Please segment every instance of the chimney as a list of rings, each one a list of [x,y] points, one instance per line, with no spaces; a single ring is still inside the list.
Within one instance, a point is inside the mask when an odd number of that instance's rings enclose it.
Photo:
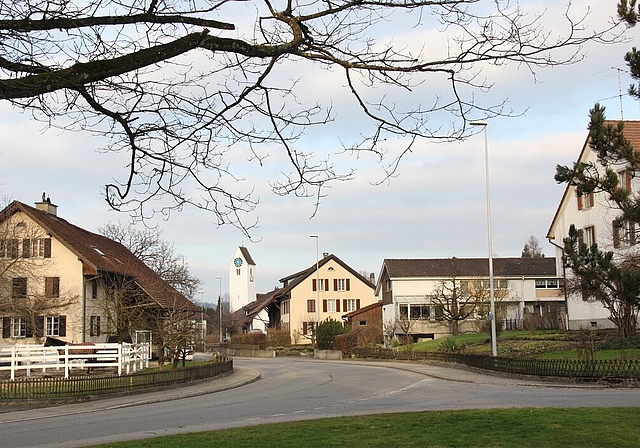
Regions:
[[[375,275],[374,273],[370,273],[369,278],[370,283],[375,285]]]
[[[43,191],[42,198],[42,202],[36,202],[35,205],[36,209],[43,211],[53,216],[57,216],[57,210],[58,206],[51,203],[50,199]]]
[[[329,256],[329,253],[328,252],[324,252],[323,254],[323,258],[325,258]]]

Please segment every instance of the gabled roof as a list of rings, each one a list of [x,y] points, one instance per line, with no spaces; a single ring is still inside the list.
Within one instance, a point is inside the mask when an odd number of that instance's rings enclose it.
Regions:
[[[640,121],[621,120],[624,124],[623,135],[632,145],[636,150],[640,150]],[[567,184],[564,191],[563,195],[557,208],[546,236],[547,239],[555,239],[555,225],[564,205],[569,198],[572,188],[569,184]],[[589,145],[589,135],[587,132],[587,136],[581,150],[577,160],[579,162],[585,161],[588,157],[588,151],[592,151]],[[606,120],[605,124],[612,125],[616,125],[621,121],[613,120]]]
[[[246,247],[240,246],[239,248],[241,252],[244,259],[246,260],[247,264],[255,266],[255,263]]]
[[[358,315],[369,311],[374,309],[378,307],[382,308],[382,301],[378,301],[376,302],[371,304],[353,311],[342,315],[342,318],[344,318],[348,319]]]
[[[386,271],[389,279],[410,278],[466,277],[485,277],[489,276],[488,258],[450,258],[446,259],[384,259],[382,272]],[[556,276],[555,258],[493,258],[494,276],[501,277],[528,276]]]
[[[199,307],[184,296],[156,274],[153,270],[141,261],[123,245],[104,236],[90,232],[74,225],[59,217],[14,200],[10,205],[0,212],[0,223],[19,212],[24,213],[53,237],[59,241],[82,261],[85,274],[96,274],[100,272],[119,274],[132,277],[141,289],[153,300],[164,308],[198,311]]]
[[[245,305],[238,310],[232,313],[232,320],[245,324],[252,320],[263,310],[275,301],[275,297],[279,290],[278,287],[270,292],[262,294],[262,293],[257,294],[257,299]]]
[[[280,281],[285,286],[278,290],[277,297],[281,297],[289,293],[294,288],[303,281],[316,273],[316,263],[306,269],[280,279]],[[353,269],[333,254],[325,255],[321,260],[318,261],[318,269],[325,265],[330,261],[334,261],[341,266],[355,277],[373,289],[376,287],[367,279]]]

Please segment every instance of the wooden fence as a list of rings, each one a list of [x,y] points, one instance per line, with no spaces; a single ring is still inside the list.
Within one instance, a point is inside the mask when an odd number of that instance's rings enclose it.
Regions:
[[[233,370],[233,360],[224,358],[212,363],[180,369],[173,369],[162,372],[156,371],[135,373],[130,375],[92,376],[64,378],[26,378],[13,381],[0,381],[0,400],[47,399],[85,397],[95,395],[132,392],[210,378],[228,373]]]
[[[71,345],[53,347],[46,347],[42,345],[19,345],[0,347],[0,371],[10,371],[10,380],[15,380],[18,373],[23,372],[29,377],[33,372],[38,371],[43,373],[63,370],[65,378],[69,378],[71,370],[75,368],[89,369],[96,368],[113,367],[118,375],[126,374],[140,370],[149,366],[149,344],[105,343],[101,344]]]
[[[386,349],[355,349],[354,353],[357,357],[366,358],[410,360],[427,360],[456,363],[482,369],[517,374],[540,376],[561,377],[583,380],[601,380],[605,381],[640,380],[640,360],[600,360],[590,361],[550,359],[493,357],[492,356],[433,352],[397,351]]]

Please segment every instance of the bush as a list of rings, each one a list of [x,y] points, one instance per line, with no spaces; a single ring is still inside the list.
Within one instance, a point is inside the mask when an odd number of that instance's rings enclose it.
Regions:
[[[267,334],[269,346],[272,347],[291,347],[291,337],[288,331],[281,330],[270,329]]]
[[[459,342],[453,337],[446,337],[441,341],[440,345],[440,349],[445,352],[458,352],[463,351],[467,346],[463,343]]]
[[[318,349],[324,350],[332,348],[332,345],[338,335],[346,333],[346,331],[341,322],[331,318],[329,318],[323,322],[318,325],[317,330],[317,343]]]
[[[259,331],[252,332],[233,335],[231,339],[231,343],[236,344],[240,344],[259,345],[260,349],[265,349],[268,345],[267,335]]]

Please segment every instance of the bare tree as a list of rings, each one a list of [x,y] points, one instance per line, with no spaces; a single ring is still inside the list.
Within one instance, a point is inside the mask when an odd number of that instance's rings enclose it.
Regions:
[[[395,338],[398,328],[399,330],[399,323],[398,319],[390,319],[383,322],[383,334],[386,346],[390,348],[392,340]]]
[[[51,125],[109,137],[104,150],[127,153],[129,162],[119,179],[105,186],[104,196],[113,209],[137,212],[138,217],[149,216],[153,210],[167,213],[188,204],[214,213],[218,224],[233,223],[248,233],[252,226],[242,218],[254,209],[258,198],[250,191],[238,191],[235,181],[243,177],[231,163],[230,152],[239,153],[261,165],[278,152],[288,165],[278,169],[284,176],[271,182],[275,193],[315,197],[318,205],[328,182],[353,178],[354,170],[348,166],[336,168],[331,154],[314,153],[300,146],[300,139],[310,128],[346,118],[354,124],[353,106],[365,120],[352,140],[334,140],[341,152],[370,153],[378,159],[387,177],[396,175],[402,156],[415,149],[418,141],[455,141],[469,136],[468,119],[513,114],[501,104],[481,104],[482,96],[492,85],[480,70],[512,62],[527,67],[534,77],[538,68],[577,62],[584,56],[580,47],[588,41],[607,42],[617,39],[618,22],[604,23],[600,30],[588,29],[583,12],[574,13],[569,2],[563,14],[564,23],[549,30],[543,26],[547,17],[537,11],[527,12],[516,2],[480,2],[476,0],[360,0],[293,2],[250,2],[255,14],[247,14],[246,3],[206,0],[188,2],[144,0],[138,2],[27,0],[18,2],[4,1],[0,8],[0,98]],[[407,28],[430,31],[434,23],[441,26],[435,40],[406,43],[389,32],[390,24],[397,21]],[[315,87],[318,72],[338,93],[326,95],[332,89]]]
[[[103,235],[124,245],[139,259],[152,269],[163,279],[186,297],[192,299],[200,288],[201,280],[191,274],[184,256],[177,254],[173,243],[162,240],[160,229],[146,227],[141,230],[135,227],[132,223],[126,225],[120,222],[116,224],[110,223],[97,230]]]
[[[460,324],[472,316],[475,317],[480,311],[480,309],[487,300],[488,294],[484,284],[482,280],[471,281],[467,280],[460,281],[455,277],[439,281],[434,288],[431,297],[431,301],[439,311],[439,319],[443,320],[449,323],[452,335],[458,335]]]
[[[527,240],[522,251],[521,258],[544,258],[544,254],[543,250],[540,246],[538,239],[532,234]]]

